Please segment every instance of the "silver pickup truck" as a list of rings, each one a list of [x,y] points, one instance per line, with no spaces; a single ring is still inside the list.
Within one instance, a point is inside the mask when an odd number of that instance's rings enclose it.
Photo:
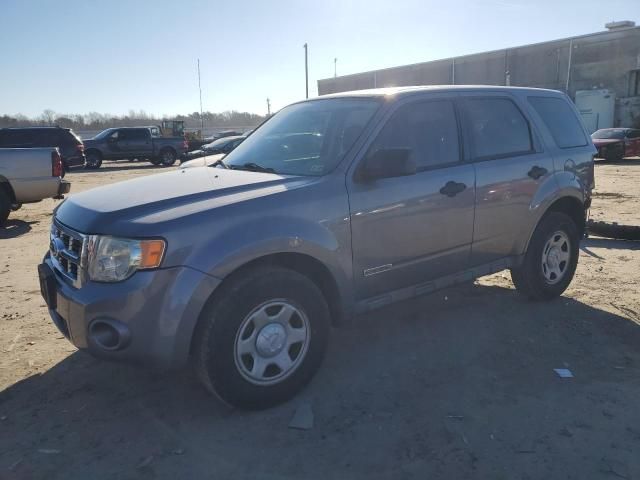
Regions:
[[[70,183],[62,179],[64,175],[63,163],[58,148],[0,148],[0,226],[4,223],[12,210],[17,210],[24,203],[34,203],[46,198],[62,198],[70,189]]]

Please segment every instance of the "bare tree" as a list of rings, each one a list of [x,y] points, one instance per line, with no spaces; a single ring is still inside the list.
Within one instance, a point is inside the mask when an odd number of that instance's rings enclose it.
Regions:
[[[54,120],[55,122],[56,115],[55,111],[54,111],[50,109],[45,109],[43,112],[42,117],[43,121],[47,124],[51,126],[54,125]]]

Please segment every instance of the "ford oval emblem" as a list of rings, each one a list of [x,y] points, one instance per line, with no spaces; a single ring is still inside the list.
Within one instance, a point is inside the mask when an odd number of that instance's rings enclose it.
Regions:
[[[53,238],[51,241],[50,246],[51,252],[54,257],[59,258],[60,254],[65,248],[64,242],[59,238]]]

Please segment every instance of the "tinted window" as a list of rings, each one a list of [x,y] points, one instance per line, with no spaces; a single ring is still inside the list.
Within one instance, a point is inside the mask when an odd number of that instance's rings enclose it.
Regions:
[[[640,130],[630,130],[628,134],[628,138],[640,138]]]
[[[566,100],[560,98],[546,97],[530,97],[529,101],[538,114],[542,119],[551,133],[558,147],[563,148],[569,148],[587,145],[587,140],[585,136],[581,125],[575,113]]]
[[[134,130],[131,130],[129,139],[132,140],[136,140],[138,141],[147,139],[150,135],[149,130],[145,129],[138,129]]]
[[[465,100],[464,107],[467,128],[475,158],[481,158],[505,156],[525,153],[533,150],[529,126],[527,121],[519,109],[511,100],[502,98],[474,98]]]
[[[61,138],[60,132],[56,130],[43,129],[38,131],[34,131],[33,138],[34,136],[34,146],[39,147],[61,147]]]
[[[33,137],[29,129],[14,129],[4,131],[2,142],[2,147],[13,148],[26,148],[33,147]]]
[[[459,149],[457,124],[453,104],[449,101],[433,101],[407,105],[399,109],[386,124],[370,148],[368,155],[375,153],[378,149],[404,148],[411,150],[411,155],[416,162],[417,168],[429,168],[459,161]]]

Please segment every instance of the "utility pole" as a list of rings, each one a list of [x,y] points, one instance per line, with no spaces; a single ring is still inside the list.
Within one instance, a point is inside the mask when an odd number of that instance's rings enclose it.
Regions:
[[[337,76],[337,58],[334,58],[334,78],[338,77]]]
[[[203,117],[202,96],[201,84],[200,65],[199,58],[197,59],[198,81],[199,90],[200,108],[200,114],[201,132],[201,136],[204,136],[204,122]]]
[[[270,100],[268,97],[266,100],[267,104],[267,108],[268,112],[267,115],[270,116],[271,114],[270,104]]]
[[[308,47],[307,43],[304,44],[305,56],[305,79],[306,97],[308,100],[309,96],[308,89],[309,91],[308,82]]]

